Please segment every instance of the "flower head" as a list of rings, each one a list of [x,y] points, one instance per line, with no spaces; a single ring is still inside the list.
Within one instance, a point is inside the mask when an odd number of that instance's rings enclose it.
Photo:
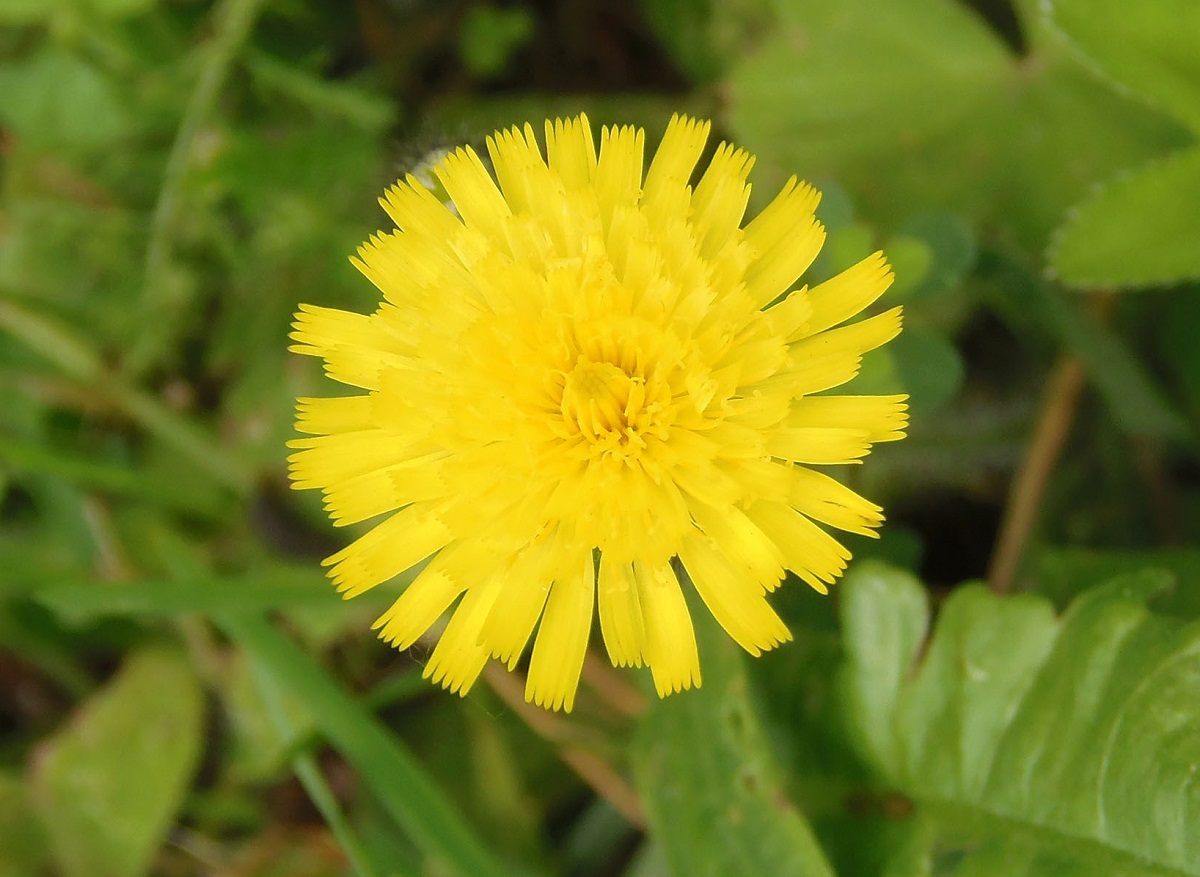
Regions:
[[[449,205],[412,176],[390,188],[380,202],[398,228],[372,236],[353,262],[385,298],[371,316],[305,305],[296,316],[293,351],[323,358],[328,376],[363,393],[300,401],[291,467],[295,488],[320,488],[335,526],[381,518],[374,528],[324,561],[343,595],[355,596],[428,559],[427,564],[376,624],[382,637],[403,650],[455,606],[424,671],[437,683],[464,694],[492,656],[513,667],[534,636],[525,696],[543,706],[571,710],[596,609],[609,657],[615,665],[648,665],[660,696],[701,683],[697,648],[683,587],[693,588],[730,636],[754,655],[791,638],[766,598],[789,570],[820,592],[842,572],[850,553],[819,525],[867,535],[884,520],[880,509],[812,466],[855,462],[876,442],[900,439],[906,422],[904,396],[845,396],[826,393],[855,376],[862,356],[900,332],[900,307],[835,329],[885,292],[894,276],[879,252],[814,288],[792,288],[823,246],[824,230],[814,216],[819,193],[794,179],[745,227],[752,156],[723,143],[693,189],[689,183],[710,131],[708,123],[675,116],[645,172],[642,129],[603,128],[598,152],[586,117],[546,123],[544,156],[531,127],[498,132],[486,141],[495,176],[470,147],[447,153],[435,170]]]

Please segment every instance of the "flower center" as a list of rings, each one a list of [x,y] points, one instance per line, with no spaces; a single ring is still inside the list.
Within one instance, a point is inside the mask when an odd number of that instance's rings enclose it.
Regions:
[[[565,375],[560,406],[567,433],[574,438],[583,440],[589,458],[609,456],[632,462],[646,446],[644,435],[651,431],[665,438],[665,424],[661,423],[664,406],[643,377],[630,375],[613,363],[592,361],[581,355],[575,366]]]
[[[644,400],[644,381],[629,376],[617,366],[604,362],[591,362],[581,358],[575,367],[567,374],[561,402],[562,413],[569,426],[574,426],[580,434],[593,439],[604,438],[608,433],[622,432],[627,429],[632,409],[639,408]]]

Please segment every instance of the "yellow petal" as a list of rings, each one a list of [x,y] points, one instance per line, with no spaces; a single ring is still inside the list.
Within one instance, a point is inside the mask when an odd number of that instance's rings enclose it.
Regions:
[[[790,428],[829,427],[865,431],[869,443],[902,440],[908,421],[906,395],[885,396],[807,396],[794,402],[785,423]]]
[[[718,509],[697,504],[692,505],[692,515],[704,533],[712,542],[720,553],[738,567],[749,572],[759,591],[773,590],[783,575],[783,555],[778,546],[735,505]]]
[[[856,462],[870,451],[870,446],[866,431],[831,427],[780,428],[774,432],[767,446],[770,454],[788,461],[816,465],[838,465]]]
[[[701,674],[694,630],[688,609],[678,581],[667,563],[647,565],[639,561],[633,564],[634,575],[638,588],[639,603],[642,607],[646,638],[645,659],[651,670],[656,690],[660,697],[701,684]]]
[[[287,446],[298,450],[287,458],[294,489],[308,489],[333,485],[358,476],[423,456],[429,449],[384,429],[368,429],[356,431],[290,440]]]
[[[786,567],[820,593],[827,593],[827,584],[832,583],[845,569],[851,554],[841,544],[807,518],[782,503],[758,502],[747,509],[747,514],[784,551]]]
[[[294,353],[325,358],[326,374],[339,382],[365,389],[378,388],[380,369],[386,366],[403,368],[410,362],[400,349],[395,339],[379,324],[370,317],[343,311],[302,304],[295,315],[294,330],[289,337],[297,343],[287,348]]]
[[[423,677],[461,696],[467,695],[489,658],[488,650],[479,644],[480,632],[499,590],[498,580],[492,578],[471,585],[440,638],[423,672]]]
[[[807,183],[798,181],[794,175],[787,182],[778,195],[744,228],[745,240],[759,256],[773,250],[799,228],[805,227],[813,216],[820,201],[820,193]]]
[[[727,555],[711,541],[699,535],[684,541],[679,556],[694,586],[711,613],[731,637],[746,651],[755,656],[791,639],[791,634],[766,600],[760,584],[752,574]]]
[[[797,398],[808,394],[821,392],[844,384],[857,375],[861,364],[861,353],[835,351],[823,355],[803,354],[798,356],[792,353],[792,364],[782,370],[776,375],[760,383],[759,390],[766,392],[774,392],[781,389],[787,392],[789,398]]]
[[[527,546],[519,553],[508,568],[501,572],[502,591],[492,609],[483,632],[484,644],[492,655],[508,665],[509,670],[514,669],[543,611],[554,573],[555,549],[552,542],[545,541]]]
[[[425,456],[376,470],[333,484],[325,489],[325,508],[336,527],[357,523],[415,502],[422,502],[443,497],[448,492],[441,465],[444,455],[439,453]]]
[[[643,666],[645,647],[645,631],[638,591],[631,564],[608,560],[602,556],[598,576],[598,605],[602,635],[610,661],[615,666]]]
[[[470,576],[469,564],[462,563],[463,555],[472,553],[473,545],[459,542],[446,547],[423,569],[406,589],[376,621],[373,627],[379,631],[379,637],[400,650],[408,649],[440,618],[459,595],[479,579]]]
[[[709,122],[694,119],[676,114],[672,116],[665,133],[647,172],[642,197],[643,208],[651,222],[660,223],[672,217],[678,219],[685,215],[689,200],[688,185],[692,172],[703,151],[711,126]]]
[[[441,521],[425,507],[410,506],[387,519],[349,545],[322,561],[322,565],[331,566],[328,574],[344,597],[349,599],[403,572],[448,544],[453,536]]]
[[[594,180],[595,193],[605,222],[609,222],[617,206],[636,204],[641,192],[644,143],[644,131],[630,126],[617,127],[613,126],[602,129],[600,150]]]
[[[417,231],[432,238],[450,240],[462,229],[462,223],[446,205],[414,177],[409,175],[405,181],[399,181],[387,190],[379,200],[382,207],[399,229]]]
[[[525,692],[526,700],[546,708],[572,710],[585,655],[593,617],[595,581],[591,550],[581,553],[576,562],[576,569],[557,579],[551,587],[542,623],[535,641]]]
[[[752,155],[727,143],[721,143],[692,195],[693,223],[702,256],[711,259],[739,227],[749,198],[750,188],[746,181],[755,160]]]
[[[828,330],[793,343],[790,348],[793,357],[822,357],[840,355],[860,356],[883,345],[898,335],[902,326],[902,307],[896,307],[877,315],[840,328]]]
[[[812,309],[807,286],[791,292],[787,297],[764,312],[765,317],[773,335],[791,340],[800,335],[811,319]]]
[[[370,394],[357,396],[326,398],[297,398],[296,430],[302,433],[320,435],[362,431],[372,427],[372,400]]]
[[[569,191],[582,189],[591,181],[597,162],[596,149],[587,115],[582,115],[570,120],[557,119],[552,124],[548,119],[545,125],[548,161],[550,166],[563,182]]]
[[[516,127],[489,136],[486,141],[489,154],[505,200],[513,213],[532,212],[549,200],[559,201],[561,183],[550,171],[543,158],[532,127],[527,123],[523,130]]]
[[[881,296],[893,282],[894,276],[882,252],[877,252],[809,291],[809,295],[813,310],[803,335],[813,335],[838,324],[866,308]]]
[[[759,255],[747,270],[745,279],[747,295],[757,308],[765,307],[789,289],[811,264],[820,251],[826,236],[824,227],[814,216],[803,220],[775,247]]]
[[[787,500],[792,507],[815,520],[845,531],[872,537],[876,536],[872,529],[881,525],[884,519],[881,508],[865,499],[830,476],[798,465],[792,469],[793,487]]]
[[[450,196],[455,207],[467,224],[499,240],[503,235],[503,221],[512,214],[502,194],[475,151],[469,146],[458,149],[447,155],[435,169],[435,173]]]

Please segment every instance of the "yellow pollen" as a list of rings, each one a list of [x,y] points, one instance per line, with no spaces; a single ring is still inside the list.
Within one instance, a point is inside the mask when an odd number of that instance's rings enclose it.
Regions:
[[[560,408],[569,428],[593,439],[602,438],[612,433],[626,433],[633,417],[644,399],[643,381],[639,378],[632,378],[617,366],[604,362],[592,362],[582,357],[566,378]]]

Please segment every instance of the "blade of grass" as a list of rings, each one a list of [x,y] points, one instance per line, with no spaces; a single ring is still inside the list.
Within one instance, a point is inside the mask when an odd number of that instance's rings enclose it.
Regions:
[[[303,573],[228,577],[210,576],[194,579],[148,580],[99,584],[94,581],[38,584],[32,596],[39,602],[69,620],[83,620],[94,616],[117,615],[173,616],[184,613],[251,612],[303,606],[339,606],[342,601],[323,578],[309,571]]]
[[[0,300],[0,326],[28,347],[52,363],[64,373],[89,389],[228,488],[243,496],[249,493],[252,479],[248,470],[213,438],[151,397],[111,374],[91,345],[68,326],[9,301]]]
[[[344,815],[335,795],[326,782],[313,755],[306,751],[295,755],[291,760],[292,769],[357,873],[363,877],[373,877],[386,873],[395,873],[391,865],[373,862]],[[252,671],[269,717],[281,740],[286,741],[295,737],[295,731],[283,706],[279,689],[274,680],[260,662],[253,662]]]
[[[1087,366],[1089,378],[1101,393],[1119,424],[1128,434],[1158,438],[1177,439],[1188,437],[1191,432],[1186,420],[1175,410],[1158,384],[1121,338],[1094,315],[1074,301],[1068,301],[1065,296],[1048,293],[1045,298],[1046,307],[1065,342]]]
[[[39,445],[17,441],[0,433],[0,463],[19,472],[36,472],[52,475],[81,487],[119,496],[142,500],[170,509],[210,518],[218,516],[221,512],[213,494],[200,494],[195,491],[183,492],[174,486],[125,466],[66,455]]]
[[[316,724],[332,745],[352,764],[392,818],[407,831],[423,851],[463,877],[501,877],[512,872],[493,857],[404,745],[277,628],[262,618],[225,613],[216,618],[223,631],[261,665],[277,684],[307,705]]]
[[[169,154],[152,217],[143,273],[144,279],[142,303],[145,329],[136,340],[126,362],[129,374],[140,375],[156,360],[171,338],[172,328],[178,324],[174,317],[185,303],[166,278],[172,247],[183,205],[183,191],[196,138],[213,110],[217,97],[238,52],[246,41],[262,4],[262,0],[225,0],[214,9],[212,35],[202,49],[205,54],[197,81],[190,95]]]

